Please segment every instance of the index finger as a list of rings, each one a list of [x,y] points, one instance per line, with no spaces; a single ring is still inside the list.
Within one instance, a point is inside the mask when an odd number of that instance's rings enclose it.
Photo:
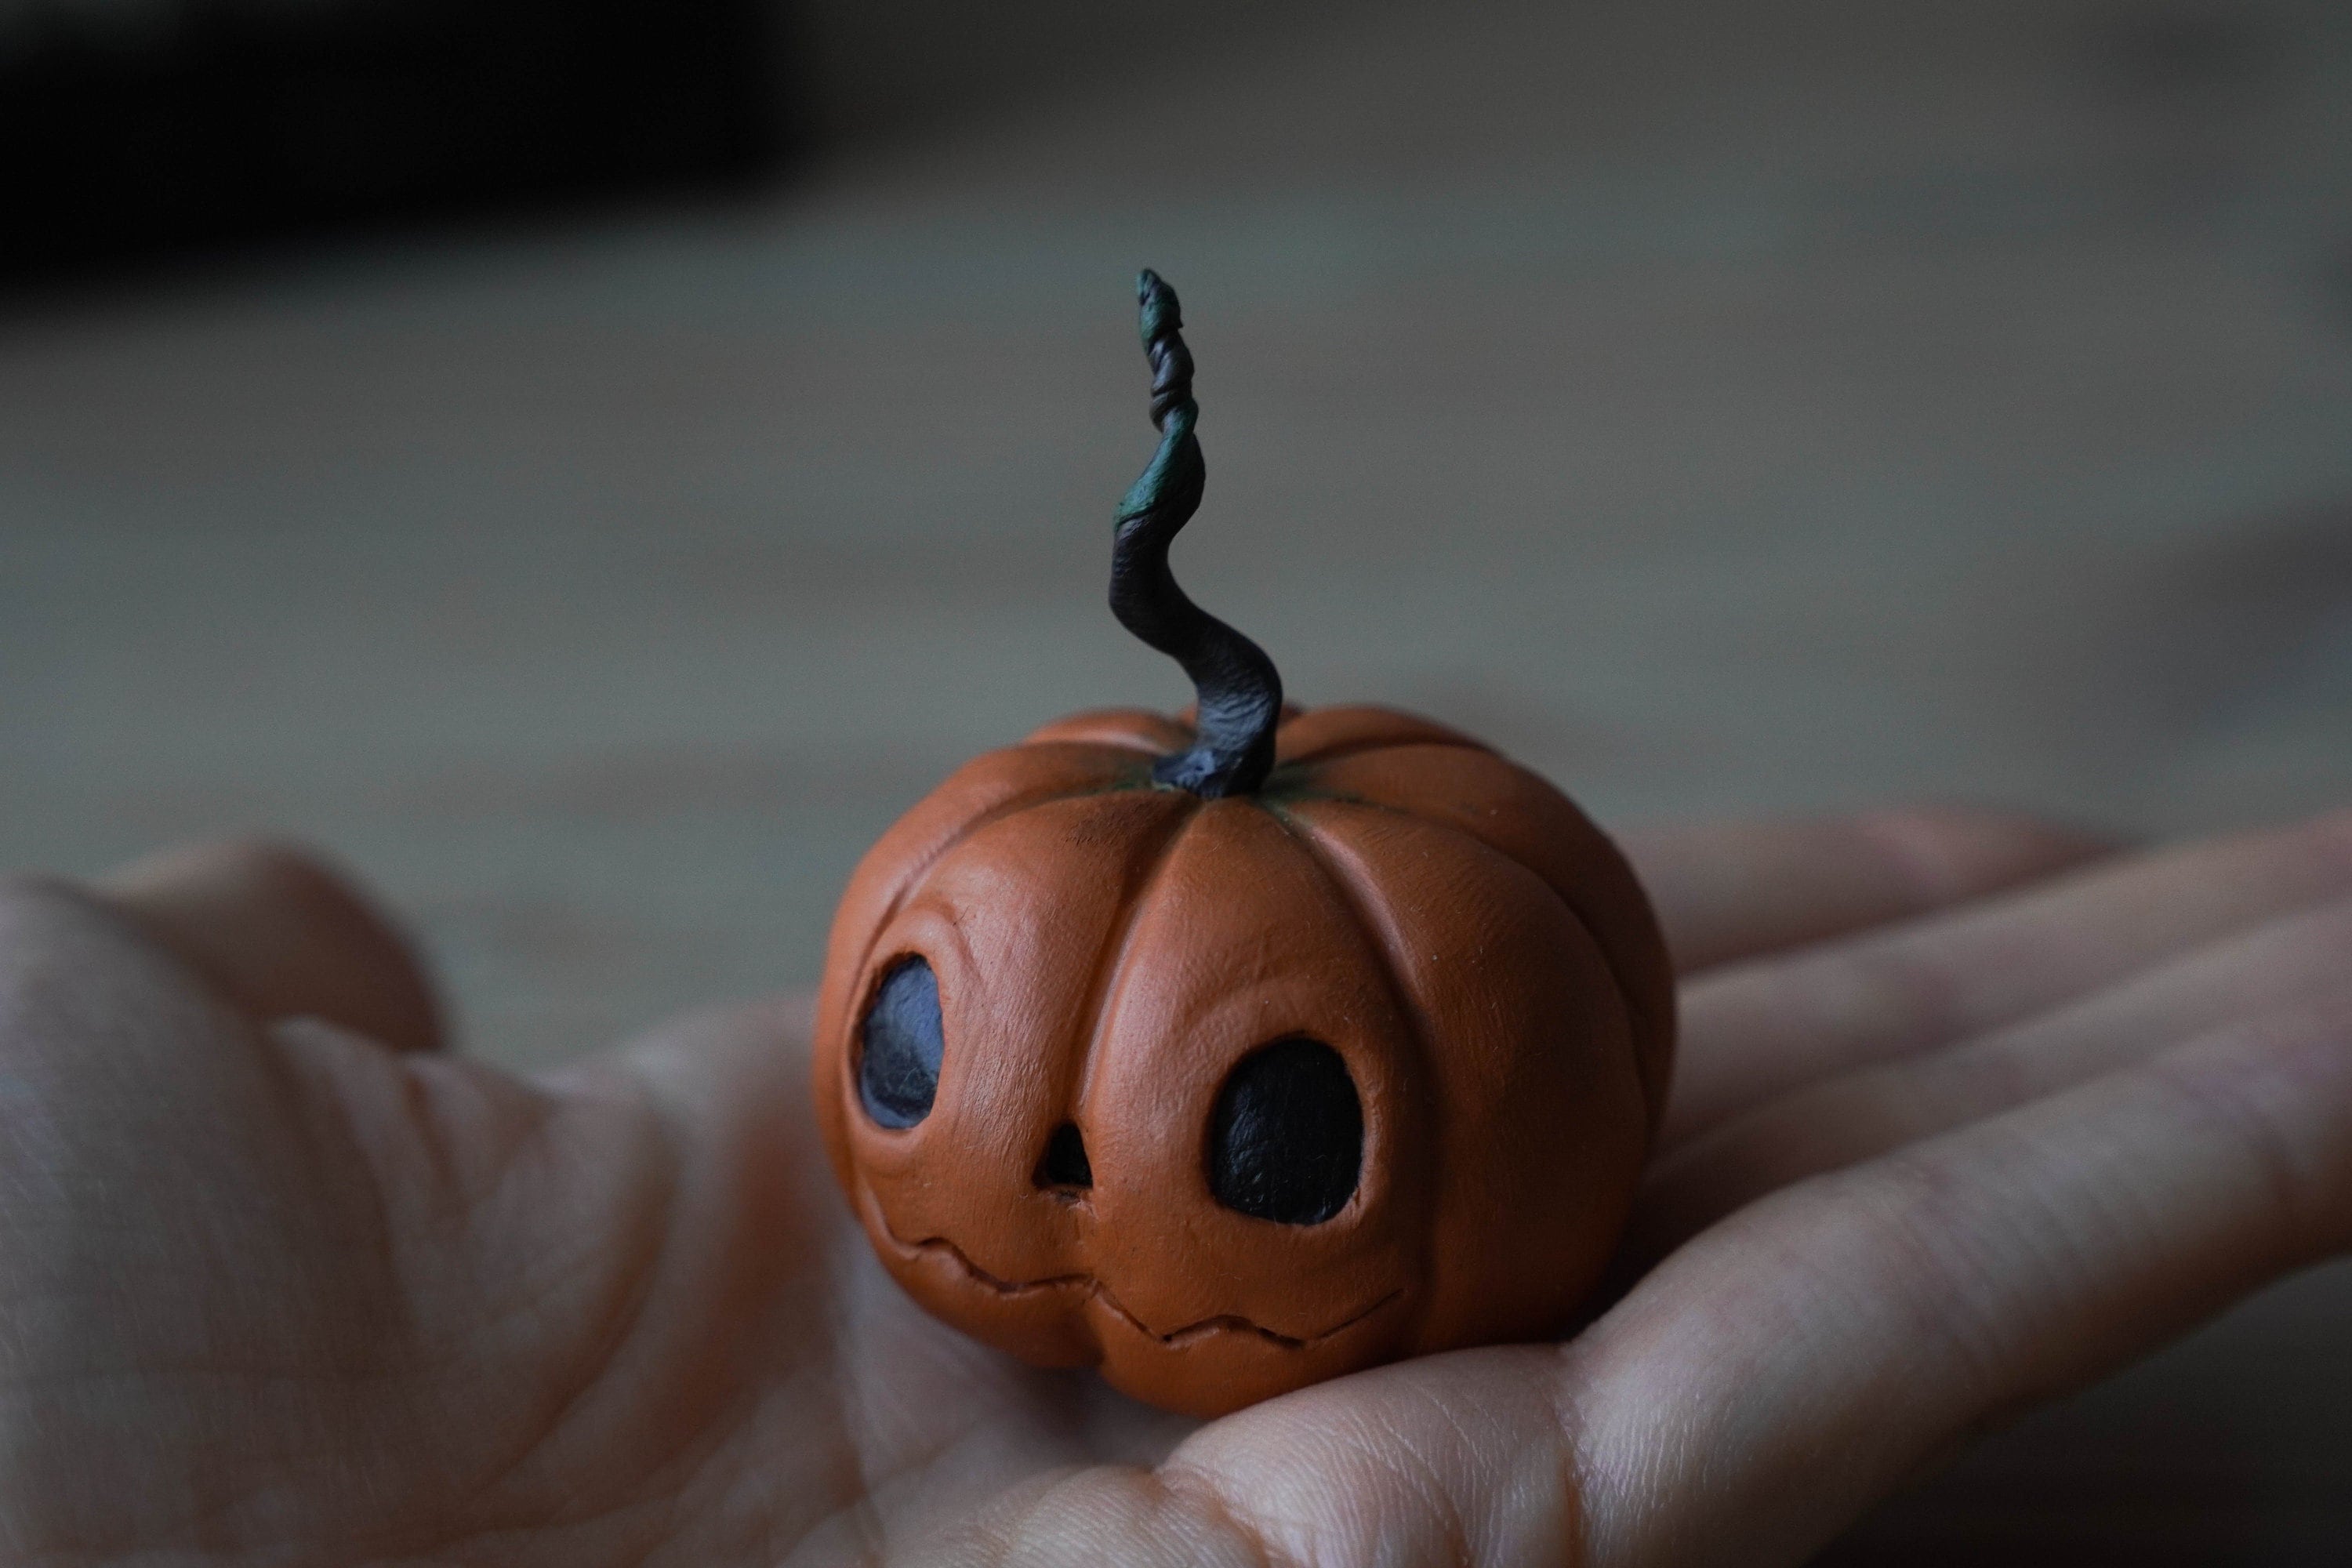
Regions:
[[[1953,806],[1913,806],[1829,817],[1733,820],[1634,830],[1616,836],[1657,911],[1678,973],[1685,973],[1807,944],[1959,903],[2052,875],[2114,851],[2116,844],[2085,831],[2021,814]]]

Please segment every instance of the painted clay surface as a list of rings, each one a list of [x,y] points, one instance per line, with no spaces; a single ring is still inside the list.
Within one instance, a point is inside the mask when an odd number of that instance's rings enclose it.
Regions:
[[[1272,773],[1255,793],[1215,800],[1152,782],[1152,764],[1193,744],[1187,722],[1138,710],[1080,714],[970,763],[910,812],[866,854],[841,902],[829,943],[815,1049],[816,1101],[835,1167],[883,1263],[918,1301],[973,1335],[1039,1365],[1093,1365],[1125,1393],[1203,1416],[1395,1357],[1541,1335],[1559,1327],[1595,1280],[1622,1224],[1667,1086],[1673,1036],[1672,977],[1646,900],[1614,847],[1543,780],[1443,726],[1376,708],[1286,712]],[[1354,1190],[1328,1219],[1300,1225],[1238,1212],[1213,1195],[1212,1124],[1237,1066],[1265,1047],[1304,1039],[1338,1053],[1361,1109],[1361,1158]],[[858,1086],[864,1019],[885,982],[919,958],[937,984],[937,1087],[918,1118],[870,1105]]]

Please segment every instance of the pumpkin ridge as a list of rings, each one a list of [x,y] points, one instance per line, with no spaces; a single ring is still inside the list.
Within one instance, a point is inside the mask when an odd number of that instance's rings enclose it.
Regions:
[[[1402,993],[1384,936],[1364,907],[1351,883],[1335,868],[1313,826],[1272,804],[1261,803],[1310,862],[1373,952],[1381,956],[1382,976],[1401,1014],[1407,1021],[1424,1072],[1434,1068],[1426,1022],[1417,1003]]]
[[[1403,805],[1333,792],[1312,797],[1397,815],[1427,827],[1445,832],[1491,852],[1529,874],[1555,898],[1592,944],[1616,986],[1620,1002],[1631,1026],[1637,1016],[1633,1003],[1637,992],[1628,982],[1617,952],[1601,940],[1590,921],[1573,900],[1541,872],[1500,847],[1490,842],[1457,824],[1417,812]],[[1638,1082],[1643,1045],[1629,1026],[1629,1044],[1633,1051]],[[1650,1105],[1646,1086],[1643,1096],[1654,1127],[1663,1112],[1664,1104]],[[1615,849],[1614,840],[1609,840],[1611,848]]]
[[[1123,906],[1116,929],[1096,961],[1096,970],[1090,977],[1087,1005],[1081,1016],[1090,1022],[1074,1095],[1081,1105],[1087,1099],[1094,1062],[1102,1044],[1107,1016],[1118,993],[1120,978],[1126,969],[1137,925],[1181,837],[1201,818],[1201,809],[1208,800],[1186,791],[1170,792],[1191,796],[1185,812],[1175,819]]]
[[[1312,825],[1268,803],[1262,807],[1274,816],[1333,894],[1379,963],[1382,982],[1407,1030],[1424,1081],[1435,1081],[1442,1076],[1433,1049],[1431,1023],[1397,973],[1390,944],[1358,895],[1356,889],[1337,868]],[[1424,1231],[1416,1237],[1425,1262],[1432,1237]],[[1349,1199],[1350,1205],[1363,1199],[1360,1187]],[[1365,1163],[1370,1165],[1368,1139]],[[1392,1139],[1396,1130],[1382,1130]]]
[[[1365,738],[1335,743],[1329,747],[1286,760],[1277,765],[1277,772],[1286,769],[1307,769],[1375,751],[1423,747],[1470,750],[1502,758],[1502,754],[1493,747],[1467,736],[1456,737],[1416,737],[1405,742],[1393,738]]]
[[[1158,757],[1170,754],[1162,744],[1132,731],[1119,732],[1116,721],[1122,720],[1155,721],[1184,732],[1177,741],[1180,750],[1190,746],[1192,731],[1181,715],[1169,716],[1150,709],[1093,709],[1062,716],[1034,729],[1016,744],[1023,746],[1055,744],[1092,745]],[[1091,726],[1090,730],[1081,725],[1082,720]]]
[[[984,828],[1027,810],[1064,801],[1150,787],[1141,782],[1115,784],[1108,786],[1066,789],[1031,796],[1017,796],[991,807],[961,824],[918,863],[906,868],[873,922],[858,954],[856,973],[864,973],[872,963],[872,955],[883,934],[916,889],[933,868]],[[1103,750],[1124,751],[1120,748],[1103,746]],[[1053,744],[1086,744],[1077,742],[1047,742]]]

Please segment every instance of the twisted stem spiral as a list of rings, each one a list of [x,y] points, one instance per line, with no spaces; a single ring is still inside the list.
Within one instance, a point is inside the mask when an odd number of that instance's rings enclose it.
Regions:
[[[1169,545],[1199,508],[1206,472],[1195,430],[1199,411],[1192,391],[1193,362],[1181,333],[1181,309],[1176,294],[1156,273],[1146,268],[1138,278],[1141,338],[1152,370],[1150,416],[1162,437],[1155,457],[1124,498],[1116,517],[1109,605],[1122,626],[1150,647],[1178,660],[1194,685],[1198,700],[1195,744],[1187,752],[1160,758],[1154,767],[1154,780],[1210,798],[1249,794],[1260,787],[1272,766],[1283,699],[1280,678],[1268,656],[1256,644],[1195,605],[1176,583],[1168,561]]]

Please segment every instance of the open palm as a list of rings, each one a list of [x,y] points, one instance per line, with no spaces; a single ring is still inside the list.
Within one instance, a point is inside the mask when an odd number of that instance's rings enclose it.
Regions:
[[[1086,1374],[1031,1372],[927,1319],[887,1282],[836,1194],[810,1118],[800,1007],[783,1002],[693,1018],[594,1063],[534,1081],[438,1054],[429,995],[395,940],[334,879],[282,852],[209,849],[134,868],[95,892],[30,883],[0,897],[0,1562],[35,1563],[773,1563],[788,1562],[1750,1563],[1794,1563],[1975,1425],[2096,1376],[2288,1269],[2352,1245],[2352,822],[2343,818],[2128,858],[2004,818],[1918,813],[1665,833],[1631,844],[1684,969],[1685,1045],[1667,1126],[1611,1307],[1565,1342],[1458,1352],[1341,1379],[1199,1427],[1125,1401]]]

